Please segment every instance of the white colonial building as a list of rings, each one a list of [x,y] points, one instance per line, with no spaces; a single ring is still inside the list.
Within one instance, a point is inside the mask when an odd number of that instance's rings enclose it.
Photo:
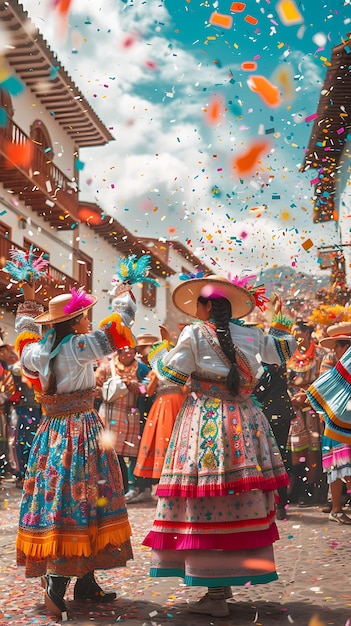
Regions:
[[[182,324],[188,322],[173,310],[170,294],[180,272],[196,273],[198,269],[209,271],[184,245],[175,242],[136,238],[121,224],[95,204],[83,201],[79,192],[79,176],[81,169],[79,150],[85,147],[101,146],[114,139],[72,80],[18,1],[0,2],[0,33],[6,40],[0,59],[0,269],[9,257],[9,251],[12,246],[26,250],[33,243],[38,253],[44,251],[50,262],[50,271],[54,281],[42,286],[36,297],[46,304],[53,295],[82,284],[99,298],[92,314],[95,323],[109,312],[111,280],[116,270],[118,259],[133,254],[140,256],[146,253],[151,255],[151,276],[160,282],[160,288],[134,286],[134,292],[138,302],[138,310],[134,330],[135,334],[146,331],[157,335],[159,323],[167,324],[173,333],[177,333]],[[14,312],[20,296],[16,284],[11,284],[6,273],[0,270],[0,325],[5,331],[10,342],[14,337]]]

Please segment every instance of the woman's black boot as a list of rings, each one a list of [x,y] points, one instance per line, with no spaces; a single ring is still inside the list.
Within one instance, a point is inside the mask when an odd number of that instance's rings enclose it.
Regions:
[[[55,576],[51,575],[46,575],[41,578],[42,585],[45,590],[45,605],[48,610],[63,621],[67,621],[67,608],[64,601],[64,597],[70,578],[68,577]]]
[[[74,600],[89,600],[95,603],[105,603],[110,602],[116,599],[117,594],[114,592],[109,593],[105,593],[98,584],[95,579],[94,574],[94,570],[85,575],[81,578],[77,579],[74,589]]]

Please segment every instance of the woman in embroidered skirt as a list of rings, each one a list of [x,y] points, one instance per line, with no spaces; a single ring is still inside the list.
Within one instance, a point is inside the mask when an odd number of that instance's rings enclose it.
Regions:
[[[295,340],[289,332],[289,322],[280,314],[281,301],[275,304],[276,313],[268,336],[259,329],[242,325],[239,319],[252,311],[256,303],[252,288],[245,288],[222,277],[210,276],[187,280],[177,286],[173,293],[174,306],[199,321],[184,328],[175,347],[168,352],[168,339],[161,327],[163,341],[153,347],[149,357],[151,365],[161,377],[183,385],[191,375],[191,391],[185,400],[176,420],[157,491],[159,498],[153,528],[142,543],[152,548],[152,563],[150,573],[152,577],[180,576],[188,586],[208,586],[208,593],[197,603],[189,607],[192,612],[220,616],[230,615],[226,598],[231,597],[231,585],[267,583],[277,578],[272,544],[279,538],[275,520],[275,498],[277,489],[287,484],[288,480],[273,433],[261,410],[250,397],[253,388],[262,371],[259,361],[280,363],[289,357],[296,348]]]
[[[141,439],[134,474],[139,477],[148,478],[158,481],[161,475],[162,470],[170,439],[175,420],[186,396],[187,388],[183,394],[183,391],[178,385],[157,379],[157,377],[154,373],[150,385],[155,384],[156,396],[153,404],[148,414]],[[150,387],[148,387],[148,392],[150,396]]]
[[[16,343],[24,373],[37,388],[44,415],[33,441],[24,482],[17,542],[17,564],[25,567],[26,577],[42,577],[46,608],[63,620],[67,620],[67,608],[63,599],[71,577],[77,577],[74,589],[74,599],[107,602],[115,599],[116,593],[104,593],[95,580],[94,571],[122,566],[133,556],[130,541],[131,532],[126,509],[121,474],[115,451],[103,443],[103,425],[94,408],[94,361],[122,347],[135,344],[134,338],[118,313],[114,313],[100,323],[99,329],[90,333],[87,312],[96,302],[96,298],[80,290],[54,297],[49,303],[49,311],[43,314],[41,305],[35,302],[33,285],[25,283],[22,287],[26,301],[18,306],[16,328],[19,333]],[[41,325],[50,325],[51,329],[42,337],[40,331]]]

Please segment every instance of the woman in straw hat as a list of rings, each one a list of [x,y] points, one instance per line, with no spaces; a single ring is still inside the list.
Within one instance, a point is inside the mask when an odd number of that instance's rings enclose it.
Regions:
[[[157,491],[158,501],[156,516],[152,529],[144,540],[144,544],[152,548],[151,577],[181,576],[188,586],[208,586],[208,593],[198,602],[190,606],[191,612],[220,616],[230,615],[226,598],[231,597],[231,586],[271,582],[277,578],[272,544],[279,538],[275,520],[275,495],[278,488],[287,484],[288,480],[273,433],[261,410],[251,398],[251,393],[262,372],[261,360],[267,363],[280,363],[290,356],[297,346],[289,330],[291,323],[280,313],[281,301],[277,300],[271,329],[266,336],[260,329],[242,325],[239,319],[249,314],[262,299],[262,290],[244,286],[245,280],[233,282],[221,276],[187,279],[173,291],[173,301],[176,307],[198,321],[184,328],[175,347],[169,351],[167,334],[161,329],[163,341],[153,347],[148,359],[159,376],[182,385],[191,377],[191,389],[176,419]]]
[[[36,387],[44,415],[33,442],[24,483],[17,543],[17,564],[25,567],[26,577],[41,577],[45,592],[45,603],[49,611],[63,620],[67,620],[67,609],[64,596],[71,577],[77,578],[74,590],[74,599],[107,602],[115,599],[116,593],[105,593],[95,580],[94,571],[122,566],[132,557],[130,538],[131,532],[124,500],[123,485],[118,461],[114,451],[104,440],[102,423],[94,408],[94,376],[93,365],[96,360],[124,346],[135,345],[135,340],[118,313],[114,313],[101,322],[98,329],[90,333],[87,313],[96,302],[96,298],[80,289],[53,297],[46,313],[36,301],[33,283],[24,283],[22,287],[26,301],[17,308],[16,328],[19,333],[16,343],[24,373]],[[41,325],[51,327],[42,338]]]
[[[342,509],[342,497],[343,487],[346,482],[346,490],[351,493],[351,423],[345,425],[346,436],[339,436],[337,419],[333,410],[340,404],[338,397],[345,390],[349,399],[350,395],[350,365],[345,371],[338,361],[344,357],[346,369],[351,355],[351,322],[340,322],[327,328],[327,336],[319,341],[322,347],[330,351],[323,359],[321,366],[321,375],[307,391],[307,395],[312,406],[318,410],[323,417],[327,416],[328,426],[322,437],[322,462],[323,470],[327,475],[327,481],[330,488],[332,509],[329,514],[329,520],[344,524],[351,525],[351,519]],[[336,417],[336,425],[332,424]]]

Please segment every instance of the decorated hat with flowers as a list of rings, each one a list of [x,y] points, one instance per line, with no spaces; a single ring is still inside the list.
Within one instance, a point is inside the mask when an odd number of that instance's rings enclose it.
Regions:
[[[73,287],[70,294],[61,294],[52,298],[49,302],[49,307],[48,311],[36,317],[35,322],[39,324],[56,324],[76,317],[92,307],[97,302],[97,298],[91,294],[87,294],[81,287],[77,290]]]
[[[254,287],[251,283],[255,278],[253,275],[241,277],[236,276],[233,279],[218,275],[214,275],[195,277],[181,274],[182,281],[174,290],[172,296],[173,301],[176,307],[183,312],[192,317],[197,317],[197,301],[200,296],[210,299],[226,298],[230,302],[232,309],[232,316],[237,319],[247,315],[257,306],[262,309],[266,308],[266,304],[269,300],[264,294],[265,290],[263,286]]]

